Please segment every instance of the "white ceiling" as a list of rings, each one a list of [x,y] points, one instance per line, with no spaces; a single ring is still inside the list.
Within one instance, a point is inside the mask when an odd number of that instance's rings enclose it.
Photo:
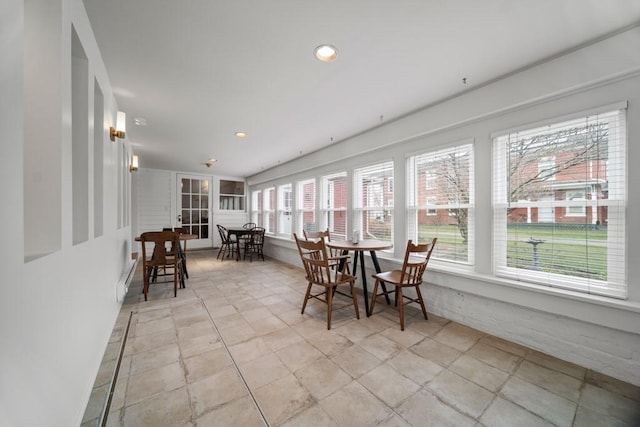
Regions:
[[[271,0],[84,0],[120,109],[127,113],[127,137],[140,158],[140,167],[241,177],[249,176],[404,115],[640,21],[640,0]],[[313,57],[313,49],[321,43],[334,44],[340,53],[333,63],[321,63]],[[212,156],[219,161],[208,170],[203,163]],[[134,118],[146,118],[147,126],[135,126]],[[248,138],[239,139],[233,135],[237,131],[248,132]]]

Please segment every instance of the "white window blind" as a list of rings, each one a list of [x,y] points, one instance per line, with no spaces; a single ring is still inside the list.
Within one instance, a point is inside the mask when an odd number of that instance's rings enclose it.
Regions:
[[[251,216],[252,222],[258,225],[256,226],[263,227],[262,216],[262,194],[261,190],[257,190],[252,192],[251,212]]]
[[[474,160],[472,143],[465,143],[448,148],[432,151],[412,156],[407,159],[408,190],[407,201],[407,234],[410,239],[424,244],[434,237],[438,237],[438,241],[432,256],[434,259],[467,264],[473,264],[474,230],[473,221],[474,193],[473,170]]]
[[[393,242],[393,213],[394,209],[393,184],[393,161],[381,163],[354,170],[354,228],[360,232],[361,239],[374,239]]]
[[[278,207],[277,211],[278,221],[278,234],[289,237],[291,237],[292,233],[291,222],[292,224],[292,186],[290,183],[278,186]]]
[[[265,228],[265,232],[272,234],[276,232],[276,219],[275,215],[276,209],[276,192],[275,187],[271,187],[263,190],[263,228]]]
[[[333,239],[347,240],[347,172],[342,172],[334,174],[323,176],[321,180],[321,213],[323,221],[330,233]]]
[[[622,108],[501,135],[494,137],[494,258],[496,275],[534,283],[612,297],[625,298],[627,293],[625,260],[626,150],[627,144],[625,118],[626,109]]]
[[[297,182],[297,225],[296,229],[299,237],[303,236],[303,230],[308,231],[317,231],[316,212],[316,183],[314,178]]]

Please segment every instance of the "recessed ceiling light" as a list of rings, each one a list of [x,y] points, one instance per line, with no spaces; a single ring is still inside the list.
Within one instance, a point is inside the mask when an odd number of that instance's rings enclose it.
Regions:
[[[247,133],[239,131],[237,132],[235,132],[235,136],[237,136],[239,138],[244,138],[248,136]]]
[[[319,60],[325,62],[330,62],[334,60],[337,56],[337,49],[332,46],[327,44],[323,44],[315,48],[314,53],[315,57]]]

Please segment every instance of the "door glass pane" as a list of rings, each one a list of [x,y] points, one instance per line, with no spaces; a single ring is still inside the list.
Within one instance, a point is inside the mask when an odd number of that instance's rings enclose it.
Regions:
[[[195,194],[191,196],[192,201],[191,208],[194,209],[199,209],[200,207],[200,199],[199,195]]]
[[[188,179],[182,179],[182,187],[181,189],[182,193],[189,193],[190,191],[191,186],[190,185],[190,180]]]
[[[190,198],[188,195],[184,195],[184,193],[181,198],[182,198],[182,208],[184,209],[188,209],[190,206]]]

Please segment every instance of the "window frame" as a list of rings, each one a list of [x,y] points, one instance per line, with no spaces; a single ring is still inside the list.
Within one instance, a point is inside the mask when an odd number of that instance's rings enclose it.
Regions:
[[[251,222],[255,223],[257,226],[261,227],[263,226],[262,217],[263,219],[262,206],[263,201],[262,198],[262,190],[256,190],[251,193],[252,197],[251,208]]]
[[[270,186],[262,190],[263,195],[262,226],[265,230],[265,234],[269,234],[273,235],[276,234],[277,220],[275,215],[276,211],[276,202],[277,198],[276,193],[276,186]]]
[[[551,118],[547,120],[515,129],[492,134],[493,146],[493,172],[492,183],[493,187],[494,243],[494,272],[495,276],[532,284],[621,299],[627,299],[628,287],[626,273],[627,268],[625,231],[626,227],[625,208],[628,196],[627,152],[629,143],[627,132],[627,106],[625,102],[561,117]],[[615,124],[607,127],[606,158],[599,158],[598,162],[606,164],[606,174],[607,192],[606,197],[578,202],[592,209],[599,218],[600,210],[606,207],[607,228],[605,248],[606,280],[590,277],[584,277],[585,273],[575,270],[583,276],[540,271],[540,267],[535,263],[540,257],[534,249],[537,245],[532,243],[532,248],[534,263],[532,268],[525,269],[508,265],[507,250],[507,241],[508,209],[526,208],[530,209],[538,207],[555,209],[570,206],[564,197],[559,200],[553,199],[537,204],[533,202],[519,199],[514,202],[509,200],[507,173],[509,169],[506,147],[509,137],[520,132],[527,134],[543,133],[545,128],[558,129],[554,132],[573,126],[577,127],[583,122],[592,126],[605,122]],[[593,163],[587,151],[585,162],[578,164],[589,170],[586,182],[591,182]],[[589,238],[585,236],[585,253],[590,254],[589,248],[593,246]],[[551,179],[554,188],[560,188],[561,180]],[[589,230],[588,223],[585,221],[585,230]],[[597,229],[599,219],[593,226]],[[542,245],[550,243],[546,240]],[[594,258],[593,266],[598,258]],[[553,135],[548,129],[547,134]]]
[[[359,232],[361,240],[371,240],[370,233],[364,231],[373,229],[377,226],[383,229],[388,227],[388,236],[381,235],[375,236],[375,240],[387,241],[394,242],[394,217],[395,213],[394,202],[394,189],[393,187],[395,166],[393,160],[381,160],[378,162],[353,169],[353,229]],[[381,172],[382,176],[379,183],[375,183],[375,187],[369,187],[366,192],[363,184],[365,176],[374,175]],[[376,218],[377,223],[372,223],[368,217],[367,225],[363,224],[363,215],[372,213],[381,212]],[[380,206],[375,206],[377,199],[380,199]]]
[[[296,207],[295,212],[296,224],[295,228],[296,232],[299,237],[303,236],[304,231],[317,231],[318,227],[318,217],[316,209],[317,201],[317,183],[315,178],[308,178],[296,181]],[[313,185],[312,199],[309,204],[305,192],[305,185]],[[309,222],[305,222],[305,216],[308,216],[310,213],[313,218],[314,227],[310,228],[305,227]]]
[[[469,270],[474,266],[475,258],[475,140],[465,139],[417,153],[408,154],[406,160],[406,183],[407,193],[405,210],[407,238],[424,243],[420,238],[420,228],[431,227],[434,234],[427,237],[437,237],[441,240],[434,250],[431,259],[444,266]],[[457,183],[457,187],[466,186],[466,195],[451,191],[451,183]],[[466,218],[453,215],[453,211],[466,210]],[[458,228],[453,239],[448,228],[456,224]],[[425,182],[431,176],[435,177],[435,182],[429,187]],[[422,171],[429,166],[437,168],[437,172]],[[464,221],[464,228],[460,228],[460,221]]]
[[[277,207],[276,211],[277,223],[277,235],[285,237],[292,238],[293,228],[292,219],[293,209],[292,211],[293,191],[293,187],[291,183],[282,184],[277,186]],[[289,218],[289,230],[284,230],[283,224],[287,215]],[[288,191],[288,197],[286,196]]]
[[[343,171],[322,176],[320,179],[320,191],[321,195],[320,202],[320,218],[324,229],[328,229],[333,239],[340,239],[347,240],[349,227],[348,212],[348,175],[346,171]],[[344,191],[345,198],[344,203],[344,207],[337,207],[329,200],[335,200],[336,196],[335,187],[335,182],[340,179],[343,179],[345,188]],[[344,233],[340,233],[336,228],[336,216],[338,215],[344,219]]]

